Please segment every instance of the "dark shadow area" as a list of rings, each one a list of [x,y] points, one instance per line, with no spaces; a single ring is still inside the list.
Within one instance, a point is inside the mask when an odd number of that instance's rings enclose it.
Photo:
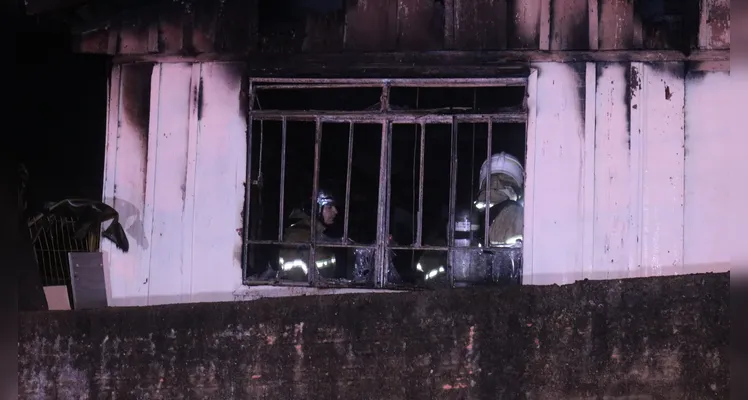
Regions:
[[[26,167],[24,200],[25,210],[19,210],[19,233],[24,237],[28,237],[27,219],[40,211],[48,203],[70,198],[101,200],[103,179],[107,97],[107,86],[109,66],[107,56],[72,54],[72,39],[67,25],[46,17],[30,17],[23,14],[23,6],[19,4],[13,23],[15,29],[17,74],[11,86],[16,88],[14,99],[15,113],[11,117],[11,129],[5,137],[13,143],[14,162]],[[64,262],[44,266],[40,275],[35,260],[20,266],[23,274],[33,274],[34,278],[19,286],[19,309],[37,309],[23,300],[29,296],[38,296],[42,285],[58,283],[44,277],[57,276],[69,281],[66,257],[62,257]],[[40,247],[32,243],[38,256]],[[16,164],[12,172],[18,174]],[[50,251],[67,249],[46,249]]]
[[[669,49],[679,50],[687,54],[698,47],[698,37],[701,1],[697,0],[634,0],[634,10],[636,15],[641,21],[643,29],[644,48]]]
[[[24,29],[18,36],[17,46],[20,92],[17,98],[19,112],[17,117],[24,124],[18,124],[13,135],[21,138],[19,157],[26,166],[29,173],[28,200],[28,212],[37,212],[44,203],[73,197],[101,200],[103,178],[107,99],[108,61],[106,56],[74,54],[70,51],[71,43],[65,27],[54,23],[35,22],[33,18],[24,24]]]

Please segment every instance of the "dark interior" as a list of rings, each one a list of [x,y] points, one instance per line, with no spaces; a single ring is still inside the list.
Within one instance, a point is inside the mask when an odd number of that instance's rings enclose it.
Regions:
[[[378,195],[382,133],[382,124],[357,124],[353,126],[354,134],[351,167],[348,237],[359,244],[374,244],[376,240]],[[418,205],[420,143],[420,124],[393,124],[391,155],[390,235],[398,246],[408,246],[415,243]],[[423,245],[446,246],[449,204],[451,128],[450,124],[427,124],[424,159],[423,224]],[[278,240],[282,127],[281,121],[255,121],[253,125],[253,163],[261,174],[262,188],[252,187],[259,195],[253,214],[256,228],[252,240]],[[451,109],[467,113],[486,113],[506,107],[520,107],[524,98],[524,87],[488,88],[393,88],[391,92],[392,109],[397,111],[423,109]],[[290,211],[307,203],[312,195],[315,123],[310,121],[288,121],[283,214],[283,227],[288,227]],[[259,90],[255,108],[285,110],[335,110],[358,111],[378,106],[380,88],[361,89],[361,96],[356,96],[356,89]],[[323,123],[319,170],[319,186],[335,195],[339,213],[334,223],[324,233],[336,239],[343,236],[349,136],[350,123]],[[487,158],[487,124],[459,123],[455,153],[458,159],[455,210],[476,213],[472,203],[478,190],[479,167]],[[507,152],[525,162],[526,135],[524,123],[508,124],[493,123],[491,153]],[[261,272],[273,258],[272,252],[255,251],[259,255],[250,261],[247,273],[250,277]],[[397,269],[406,275],[408,270],[414,269],[418,254],[409,251],[409,256],[399,257]],[[333,277],[344,278],[346,272],[342,269]]]
[[[27,205],[21,228],[25,226],[25,221],[40,211],[46,203],[59,201],[68,198],[78,198],[101,200],[104,168],[104,148],[106,128],[107,86],[109,70],[109,57],[101,55],[72,54],[72,39],[66,26],[43,17],[24,17],[17,20],[17,74],[12,85],[18,88],[15,100],[18,113],[13,116],[20,122],[10,136],[17,136],[15,156],[28,170],[28,180],[25,199]],[[68,237],[55,237],[34,246],[39,266],[42,285],[66,285],[70,279],[66,252],[80,250],[69,244],[60,245],[60,241],[69,241]]]

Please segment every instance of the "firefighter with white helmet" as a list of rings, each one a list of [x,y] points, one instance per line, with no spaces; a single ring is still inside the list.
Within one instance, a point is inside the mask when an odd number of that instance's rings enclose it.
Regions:
[[[522,199],[524,180],[524,170],[519,160],[515,157],[504,152],[493,155],[482,164],[479,175],[479,192],[475,204],[476,208],[489,213],[489,228],[488,233],[490,245],[513,245],[522,241],[523,227],[523,210]]]

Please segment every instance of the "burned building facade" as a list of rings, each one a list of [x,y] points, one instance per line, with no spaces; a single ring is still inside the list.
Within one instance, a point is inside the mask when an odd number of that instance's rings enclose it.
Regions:
[[[729,3],[725,1],[443,0],[238,1],[68,2],[68,8],[47,10],[49,2],[29,2],[29,12],[49,12],[70,23],[76,36],[75,52],[109,54],[113,61],[109,83],[103,199],[118,211],[131,245],[127,253],[102,240],[109,306],[133,306],[242,300],[295,295],[360,293],[354,296],[288,300],[288,313],[271,316],[269,303],[155,307],[148,318],[173,320],[189,309],[207,316],[219,308],[228,318],[202,326],[200,335],[215,338],[212,362],[180,362],[174,371],[199,397],[236,392],[290,398],[353,396],[338,378],[324,384],[305,380],[304,371],[322,367],[309,357],[339,365],[346,356],[354,366],[365,358],[356,334],[389,344],[378,371],[396,362],[394,346],[402,346],[402,365],[415,365],[412,379],[425,379],[420,393],[393,390],[387,398],[416,398],[454,394],[485,398],[504,387],[507,398],[543,396],[664,395],[670,390],[724,393],[725,364],[716,361],[701,378],[688,382],[695,370],[683,358],[708,356],[684,350],[675,357],[667,351],[677,342],[657,341],[652,362],[637,358],[649,349],[646,341],[632,344],[601,327],[624,326],[637,318],[662,318],[642,311],[642,303],[612,289],[638,280],[595,283],[593,295],[588,286],[511,288],[526,309],[495,315],[486,309],[465,311],[480,298],[495,303],[503,288],[453,290],[439,306],[427,294],[364,294],[430,286],[427,278],[442,275],[442,287],[459,287],[462,277],[454,259],[457,240],[465,240],[454,221],[468,209],[469,243],[483,254],[491,247],[488,212],[478,210],[482,164],[496,154],[511,154],[521,162],[523,223],[517,278],[524,285],[570,284],[578,280],[610,280],[729,271],[729,250],[726,243],[703,246],[718,234],[730,208],[712,206],[720,193],[729,190],[729,177],[710,172],[727,145],[729,80]],[[321,243],[319,203],[307,206],[310,245],[287,240],[292,213],[331,187],[336,199],[336,220],[323,230],[334,241]],[[380,322],[322,322],[339,303],[349,301],[344,315],[355,315],[356,303],[378,315],[388,314],[398,302],[408,302],[416,328],[405,328],[393,314],[382,333],[373,333]],[[72,344],[52,343],[29,316],[24,347],[28,363],[53,351],[70,355],[67,372],[95,373],[72,362],[86,352]],[[703,277],[666,277],[643,281],[665,297],[691,290],[692,299],[724,283],[722,274]],[[701,319],[686,327],[691,339],[725,331],[726,299],[720,293]],[[134,352],[148,332],[120,328],[95,332],[102,359],[109,339]],[[580,372],[568,366],[584,358],[566,357],[560,348],[542,350],[545,339],[565,343],[579,333],[579,345],[596,353]],[[159,358],[190,340],[195,331],[186,326],[160,335],[152,365],[165,365]],[[95,312],[55,320],[55,332],[73,338],[77,322],[110,318]],[[120,382],[98,380],[88,388],[68,386],[72,393],[129,393]],[[264,340],[255,358],[234,355],[246,335],[247,341]],[[289,247],[302,248],[303,274],[296,278],[283,270],[301,265],[283,252]],[[512,369],[534,382],[515,385],[497,362],[513,359]],[[640,368],[654,368],[663,373],[632,389]],[[420,333],[446,353],[409,347]],[[445,324],[455,327],[447,343],[425,333]],[[565,375],[536,375],[546,355]],[[454,360],[482,346],[481,362],[463,366]],[[241,364],[242,378],[218,380],[231,362]],[[170,373],[142,372],[151,381],[144,390],[154,390]],[[303,342],[330,345],[329,352],[305,353]],[[709,343],[709,357],[722,357],[724,340]],[[641,335],[663,335],[667,322],[641,330]],[[368,278],[355,280],[361,258],[369,261]],[[671,317],[687,312],[682,303],[666,302]],[[271,360],[298,372],[269,372]],[[301,346],[301,353],[276,350],[283,343]],[[541,323],[544,340],[524,332]],[[595,369],[606,372],[609,385],[593,379]],[[166,398],[178,392],[178,384],[163,386]],[[526,349],[512,359],[509,342]],[[105,353],[120,366],[133,360]],[[554,329],[567,329],[571,336],[553,336]],[[264,317],[243,319],[243,309]],[[576,377],[589,385],[563,385]],[[627,360],[625,366],[612,367],[617,357]],[[571,306],[582,299],[593,308]],[[42,390],[27,383],[27,394]]]

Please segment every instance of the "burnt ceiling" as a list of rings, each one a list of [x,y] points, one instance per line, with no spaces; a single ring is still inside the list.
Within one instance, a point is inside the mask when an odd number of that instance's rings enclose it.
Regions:
[[[211,36],[227,25],[244,37],[241,42],[244,49],[285,53],[351,50],[368,51],[493,50],[538,49],[539,20],[531,31],[527,31],[528,22],[540,15],[538,10],[543,0],[455,0],[449,3],[437,0],[379,0],[376,8],[366,0],[55,0],[25,0],[27,14],[50,16],[67,24],[72,33],[81,35],[106,29],[147,24],[155,25],[161,33],[164,19],[181,27],[183,38],[197,34]],[[673,49],[688,53],[698,45],[701,0],[636,0],[613,2],[598,0],[599,49]],[[591,35],[587,0],[551,0],[550,14],[551,50],[590,50]],[[634,25],[634,19],[642,23],[638,43],[630,32],[621,32],[620,24]],[[216,43],[205,51],[221,52],[238,46]],[[184,40],[184,47],[174,53],[194,52],[189,40]],[[620,32],[606,42],[606,35],[614,31]],[[166,52],[158,47],[147,52]],[[620,37],[630,37],[622,42]]]

